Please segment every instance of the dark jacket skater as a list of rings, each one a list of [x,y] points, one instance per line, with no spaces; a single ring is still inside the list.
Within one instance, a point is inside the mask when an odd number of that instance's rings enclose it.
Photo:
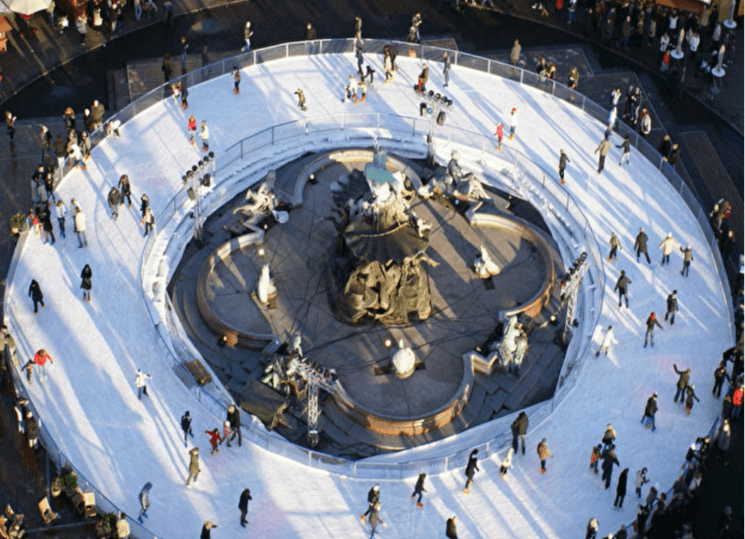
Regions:
[[[371,533],[370,537],[373,538],[377,528],[378,524],[385,526],[385,522],[381,518],[379,513],[381,506],[380,502],[376,502],[372,507],[370,513],[369,523],[371,527]]]
[[[678,370],[677,366],[674,363],[674,370],[679,376],[676,386],[677,390],[675,395],[674,402],[678,402],[678,398],[680,398],[681,403],[684,401],[685,391],[688,386],[689,381],[691,372],[689,368],[683,371]]]
[[[112,219],[116,220],[118,216],[118,209],[121,202],[121,195],[117,187],[113,186],[109,192],[107,200],[110,209],[112,214]]]
[[[420,473],[417,480],[413,494],[412,493],[411,498],[418,496],[417,504],[418,508],[423,506],[421,502],[423,494],[428,491],[424,488],[424,484],[426,477],[426,473]]]
[[[671,294],[669,294],[666,301],[667,307],[666,313],[664,319],[666,321],[668,321],[668,316],[670,319],[670,325],[673,325],[675,321],[675,316],[679,309],[677,299],[677,290],[673,290]]]
[[[477,463],[478,459],[477,455],[478,453],[478,449],[475,449],[470,453],[468,462],[465,470],[465,474],[467,478],[467,480],[463,490],[464,494],[469,494],[469,487],[473,482],[473,478],[476,471],[480,471]]]
[[[456,524],[458,519],[454,516],[447,520],[446,525],[446,537],[449,539],[458,539]]]
[[[238,507],[241,512],[241,518],[240,520],[241,526],[245,527],[246,523],[248,523],[246,517],[248,510],[249,501],[252,500],[250,489],[246,488],[242,492],[240,496]]]
[[[646,321],[646,330],[645,335],[644,346],[646,349],[649,340],[653,348],[655,346],[654,341],[654,331],[655,327],[659,327],[661,330],[663,329],[659,322],[656,318],[656,315],[653,311],[649,316]]]
[[[614,290],[618,292],[618,296],[619,300],[618,306],[621,307],[622,305],[622,299],[625,300],[626,307],[628,308],[628,286],[631,282],[626,275],[625,271],[623,269],[617,281]]]
[[[643,417],[641,421],[642,424],[646,424],[649,429],[650,427],[652,431],[656,431],[655,422],[655,415],[658,409],[657,403],[657,399],[658,393],[654,391],[654,393],[647,401]]]
[[[637,262],[638,262],[641,254],[644,254],[648,264],[652,264],[648,254],[647,247],[648,237],[644,232],[643,228],[639,228],[639,233],[635,239],[634,248],[636,254]]]
[[[365,522],[367,515],[371,513],[375,504],[379,502],[380,497],[379,484],[375,484],[368,492],[367,499],[368,503],[368,507],[366,511],[361,515],[360,520]]]
[[[81,287],[83,290],[83,300],[90,302],[91,297],[92,281],[92,270],[88,264],[86,264],[81,273]]]
[[[609,488],[611,483],[614,464],[620,466],[620,465],[615,452],[615,446],[611,445],[608,449],[604,450],[602,454],[602,466],[603,472],[602,479],[605,480],[605,489]]]
[[[622,508],[625,495],[626,495],[627,482],[629,469],[625,468],[621,473],[619,477],[616,492],[616,497],[614,503],[614,507]]]
[[[237,433],[238,441],[238,445],[241,446],[242,444],[242,439],[240,414],[240,410],[234,405],[229,405],[227,415],[227,419],[229,422],[233,433],[230,438],[231,442],[235,438]]]
[[[565,154],[563,148],[560,152],[560,159],[558,168],[561,184],[565,183],[564,177],[564,173],[566,168],[567,163],[571,162],[566,154]]]
[[[512,445],[514,452],[517,453],[518,449],[518,442],[521,442],[523,456],[525,453],[525,439],[529,424],[529,418],[523,410],[513,423],[511,427],[513,436]]]
[[[700,402],[699,398],[696,395],[694,391],[695,385],[691,385],[687,387],[686,392],[685,406],[687,415],[690,415],[690,412],[694,404],[694,400]]]
[[[184,443],[186,444],[188,435],[189,436],[190,434],[193,438],[192,425],[192,419],[188,410],[187,410],[181,419],[181,427],[184,433]]]
[[[38,304],[40,303],[43,309],[45,307],[43,299],[43,294],[41,290],[40,286],[36,280],[32,280],[29,289],[28,294],[31,298],[33,302],[34,306],[34,314],[36,315],[38,312]]]
[[[730,379],[725,367],[721,361],[714,373],[715,382],[712,391],[712,396],[718,399],[721,395],[721,391],[724,381]]]

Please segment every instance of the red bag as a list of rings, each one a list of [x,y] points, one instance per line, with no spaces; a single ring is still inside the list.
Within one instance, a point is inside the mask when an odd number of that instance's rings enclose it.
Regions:
[[[563,6],[563,0],[556,0],[556,5],[555,3],[556,11],[558,11],[562,10]]]

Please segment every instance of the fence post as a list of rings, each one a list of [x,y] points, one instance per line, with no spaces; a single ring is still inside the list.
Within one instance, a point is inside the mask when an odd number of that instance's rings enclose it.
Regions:
[[[520,81],[519,81],[522,86],[523,83],[524,69],[521,68],[520,71]]]

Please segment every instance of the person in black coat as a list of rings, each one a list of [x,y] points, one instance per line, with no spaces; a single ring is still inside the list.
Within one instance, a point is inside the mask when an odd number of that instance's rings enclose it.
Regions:
[[[636,255],[637,262],[638,262],[641,254],[644,254],[648,264],[652,264],[648,254],[647,247],[648,238],[643,228],[640,227],[639,233],[635,239],[634,248]]]
[[[657,399],[658,393],[654,392],[652,396],[648,400],[646,404],[644,414],[641,423],[646,424],[649,429],[650,427],[652,431],[656,431],[655,422],[655,415],[658,408],[657,403]]]
[[[620,274],[619,278],[616,283],[614,290],[618,292],[619,304],[618,302],[619,309],[622,305],[622,300],[625,300],[626,308],[629,308],[628,301],[628,285],[632,283],[628,277],[623,269]]]
[[[366,516],[371,513],[375,504],[379,502],[380,498],[379,484],[375,484],[368,492],[367,499],[368,503],[368,507],[366,511],[360,517],[360,521],[365,522],[366,520]]]
[[[699,398],[696,395],[694,390],[695,386],[692,384],[686,388],[686,392],[685,405],[687,415],[690,415],[690,412],[694,404],[694,400],[700,402]]]
[[[467,478],[467,480],[463,490],[464,494],[469,494],[469,488],[473,482],[473,478],[476,471],[480,471],[477,463],[478,459],[477,455],[478,453],[478,449],[475,449],[470,453],[468,462],[465,470],[465,474]]]
[[[458,539],[456,524],[458,520],[456,516],[453,516],[447,520],[446,525],[446,537],[449,539]]]
[[[241,512],[241,516],[240,523],[243,528],[248,522],[246,517],[248,510],[249,500],[252,500],[250,489],[246,488],[242,492],[240,496],[238,507]]]
[[[616,492],[616,497],[614,501],[614,507],[622,508],[624,499],[626,492],[628,475],[629,469],[625,468],[621,473],[619,477]]]
[[[187,410],[181,419],[181,427],[184,433],[184,442],[186,446],[187,438],[189,435],[193,437],[192,426],[192,419],[188,410]]]
[[[649,516],[649,509],[644,505],[639,505],[639,511],[637,515],[636,526],[638,539],[644,539],[645,535],[647,521]]]
[[[667,308],[664,320],[668,322],[668,316],[670,319],[670,323],[671,327],[674,324],[676,312],[680,309],[678,308],[677,295],[677,290],[673,290],[671,294],[669,294],[666,301],[667,305]]]
[[[34,306],[34,315],[38,315],[38,304],[40,303],[43,309],[45,307],[43,299],[43,294],[39,284],[36,280],[32,280],[30,284],[28,294],[31,298],[33,302]],[[725,372],[726,375],[726,369]]]
[[[605,481],[605,489],[609,488],[611,483],[614,464],[620,466],[620,465],[615,452],[615,445],[611,445],[610,447],[604,450],[601,457],[603,462],[601,466],[603,471],[602,479]]]
[[[518,449],[518,442],[521,442],[522,446],[522,454],[525,455],[525,441],[527,430],[529,425],[529,421],[528,417],[524,411],[522,410],[511,426],[513,436],[512,445],[514,452],[517,453]]]
[[[88,264],[86,264],[81,273],[81,280],[82,278],[81,287],[83,290],[83,300],[90,302],[91,297],[92,281],[92,270]]]
[[[724,381],[730,379],[725,367],[721,361],[714,373],[715,382],[712,391],[712,395],[717,399],[720,397],[722,388]]]
[[[417,480],[413,494],[411,496],[412,500],[416,496],[418,496],[417,507],[421,508],[423,505],[421,502],[424,493],[428,491],[424,488],[424,484],[426,477],[426,473],[420,473]]]
[[[677,404],[679,397],[682,404],[684,402],[685,392],[689,381],[691,372],[689,368],[683,371],[678,370],[677,366],[674,364],[674,369],[676,373],[680,376],[676,385],[677,389],[674,400]]]
[[[659,323],[656,317],[655,312],[651,312],[649,316],[646,321],[646,329],[644,343],[644,348],[646,348],[648,344],[648,340],[651,344],[651,347],[654,348],[654,331],[655,327],[659,327],[661,331],[663,328]]]
[[[209,521],[205,521],[201,532],[200,539],[211,539],[211,529],[219,527],[215,524]]]
[[[241,447],[242,443],[241,422],[239,409],[234,405],[230,404],[228,408],[227,415],[227,421],[229,421],[231,429],[234,431],[230,438],[231,442],[237,435],[238,439],[238,445]]]
[[[131,187],[128,175],[124,174],[121,177],[118,183],[118,188],[121,194],[120,201],[120,205],[123,205],[126,199],[128,204],[128,208],[131,208]]]

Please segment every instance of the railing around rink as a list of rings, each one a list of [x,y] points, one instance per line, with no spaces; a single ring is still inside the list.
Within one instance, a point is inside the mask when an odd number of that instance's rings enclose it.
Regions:
[[[328,139],[338,145],[344,143],[344,139],[335,138],[338,132],[354,135],[353,144],[390,140],[418,139],[415,143],[419,150],[424,149],[428,122],[419,118],[407,119],[374,114],[369,123],[363,120],[364,115],[343,116],[335,118],[316,118],[275,126],[246,138],[218,155],[219,173],[225,172],[250,155],[253,159],[259,150],[280,145],[290,139],[307,142],[311,134],[335,133]],[[557,223],[567,225],[572,221],[580,224],[581,236],[576,230],[557,240],[565,260],[570,261],[578,246],[586,249],[594,266],[602,269],[602,258],[594,241],[584,244],[582,237],[591,237],[589,226],[569,194],[558,186],[551,176],[514,150],[506,146],[498,159],[503,162],[510,156],[512,166],[523,173],[510,184],[516,193],[538,203],[554,215]],[[472,447],[457,451],[447,456],[426,461],[390,463],[352,462],[302,448],[288,443],[249,419],[246,424],[256,443],[294,460],[311,466],[348,472],[353,475],[398,478],[414,475],[425,469],[435,473],[463,466]],[[206,66],[175,79],[171,83],[181,80],[188,87],[227,74],[236,66],[241,68],[296,56],[310,56],[353,52],[355,41],[342,39],[283,44],[250,52]],[[603,123],[608,115],[606,110],[583,96],[554,81],[542,81],[534,73],[495,61],[450,50],[452,64],[492,74],[545,91],[585,111]],[[696,217],[713,253],[720,279],[728,292],[728,283],[716,242],[701,204],[680,177],[643,138],[619,122],[617,130],[620,135],[630,134],[633,145],[658,168],[679,193]],[[582,362],[570,363],[565,362],[556,391],[552,399],[532,409],[530,419],[534,425],[546,418],[571,390],[576,382]],[[482,136],[448,128],[438,128],[437,147],[459,146],[467,141],[466,151],[473,151],[473,140],[482,140],[480,152],[492,162],[492,141]],[[380,53],[384,43],[389,43],[406,56],[435,61],[440,60],[445,49],[397,42],[366,40],[363,49],[366,54]],[[107,120],[124,123],[171,95],[167,85],[162,85],[133,102]],[[167,211],[174,219],[178,216],[182,234],[191,232],[184,220],[191,206],[183,190],[170,201]],[[196,385],[194,390],[201,402],[216,415],[224,415],[229,396],[215,396]],[[508,428],[496,434],[490,432],[491,441],[479,445],[487,456],[508,445],[511,435]],[[566,357],[579,357],[586,352],[589,341],[585,337],[572,339]],[[169,338],[159,330],[164,353],[183,369],[182,361]],[[13,315],[6,288],[5,308],[6,322],[16,337],[22,334],[20,325]],[[41,439],[45,446],[58,453],[57,464],[66,464],[65,458],[42,425]],[[602,296],[604,290],[603,273],[598,271],[597,282],[587,283],[582,289]],[[10,284],[28,232],[24,232],[15,251],[8,278]],[[580,298],[577,308],[591,319],[600,312],[591,310],[593,301]],[[153,537],[136,522],[131,522],[134,537]],[[105,125],[90,136],[94,146],[106,137]],[[151,237],[146,246],[142,260],[149,256],[156,242]],[[18,388],[24,387],[15,369],[10,369]],[[165,331],[179,329],[167,321]],[[105,497],[97,492],[97,497],[115,509]],[[70,168],[66,162],[61,170],[64,175]]]

